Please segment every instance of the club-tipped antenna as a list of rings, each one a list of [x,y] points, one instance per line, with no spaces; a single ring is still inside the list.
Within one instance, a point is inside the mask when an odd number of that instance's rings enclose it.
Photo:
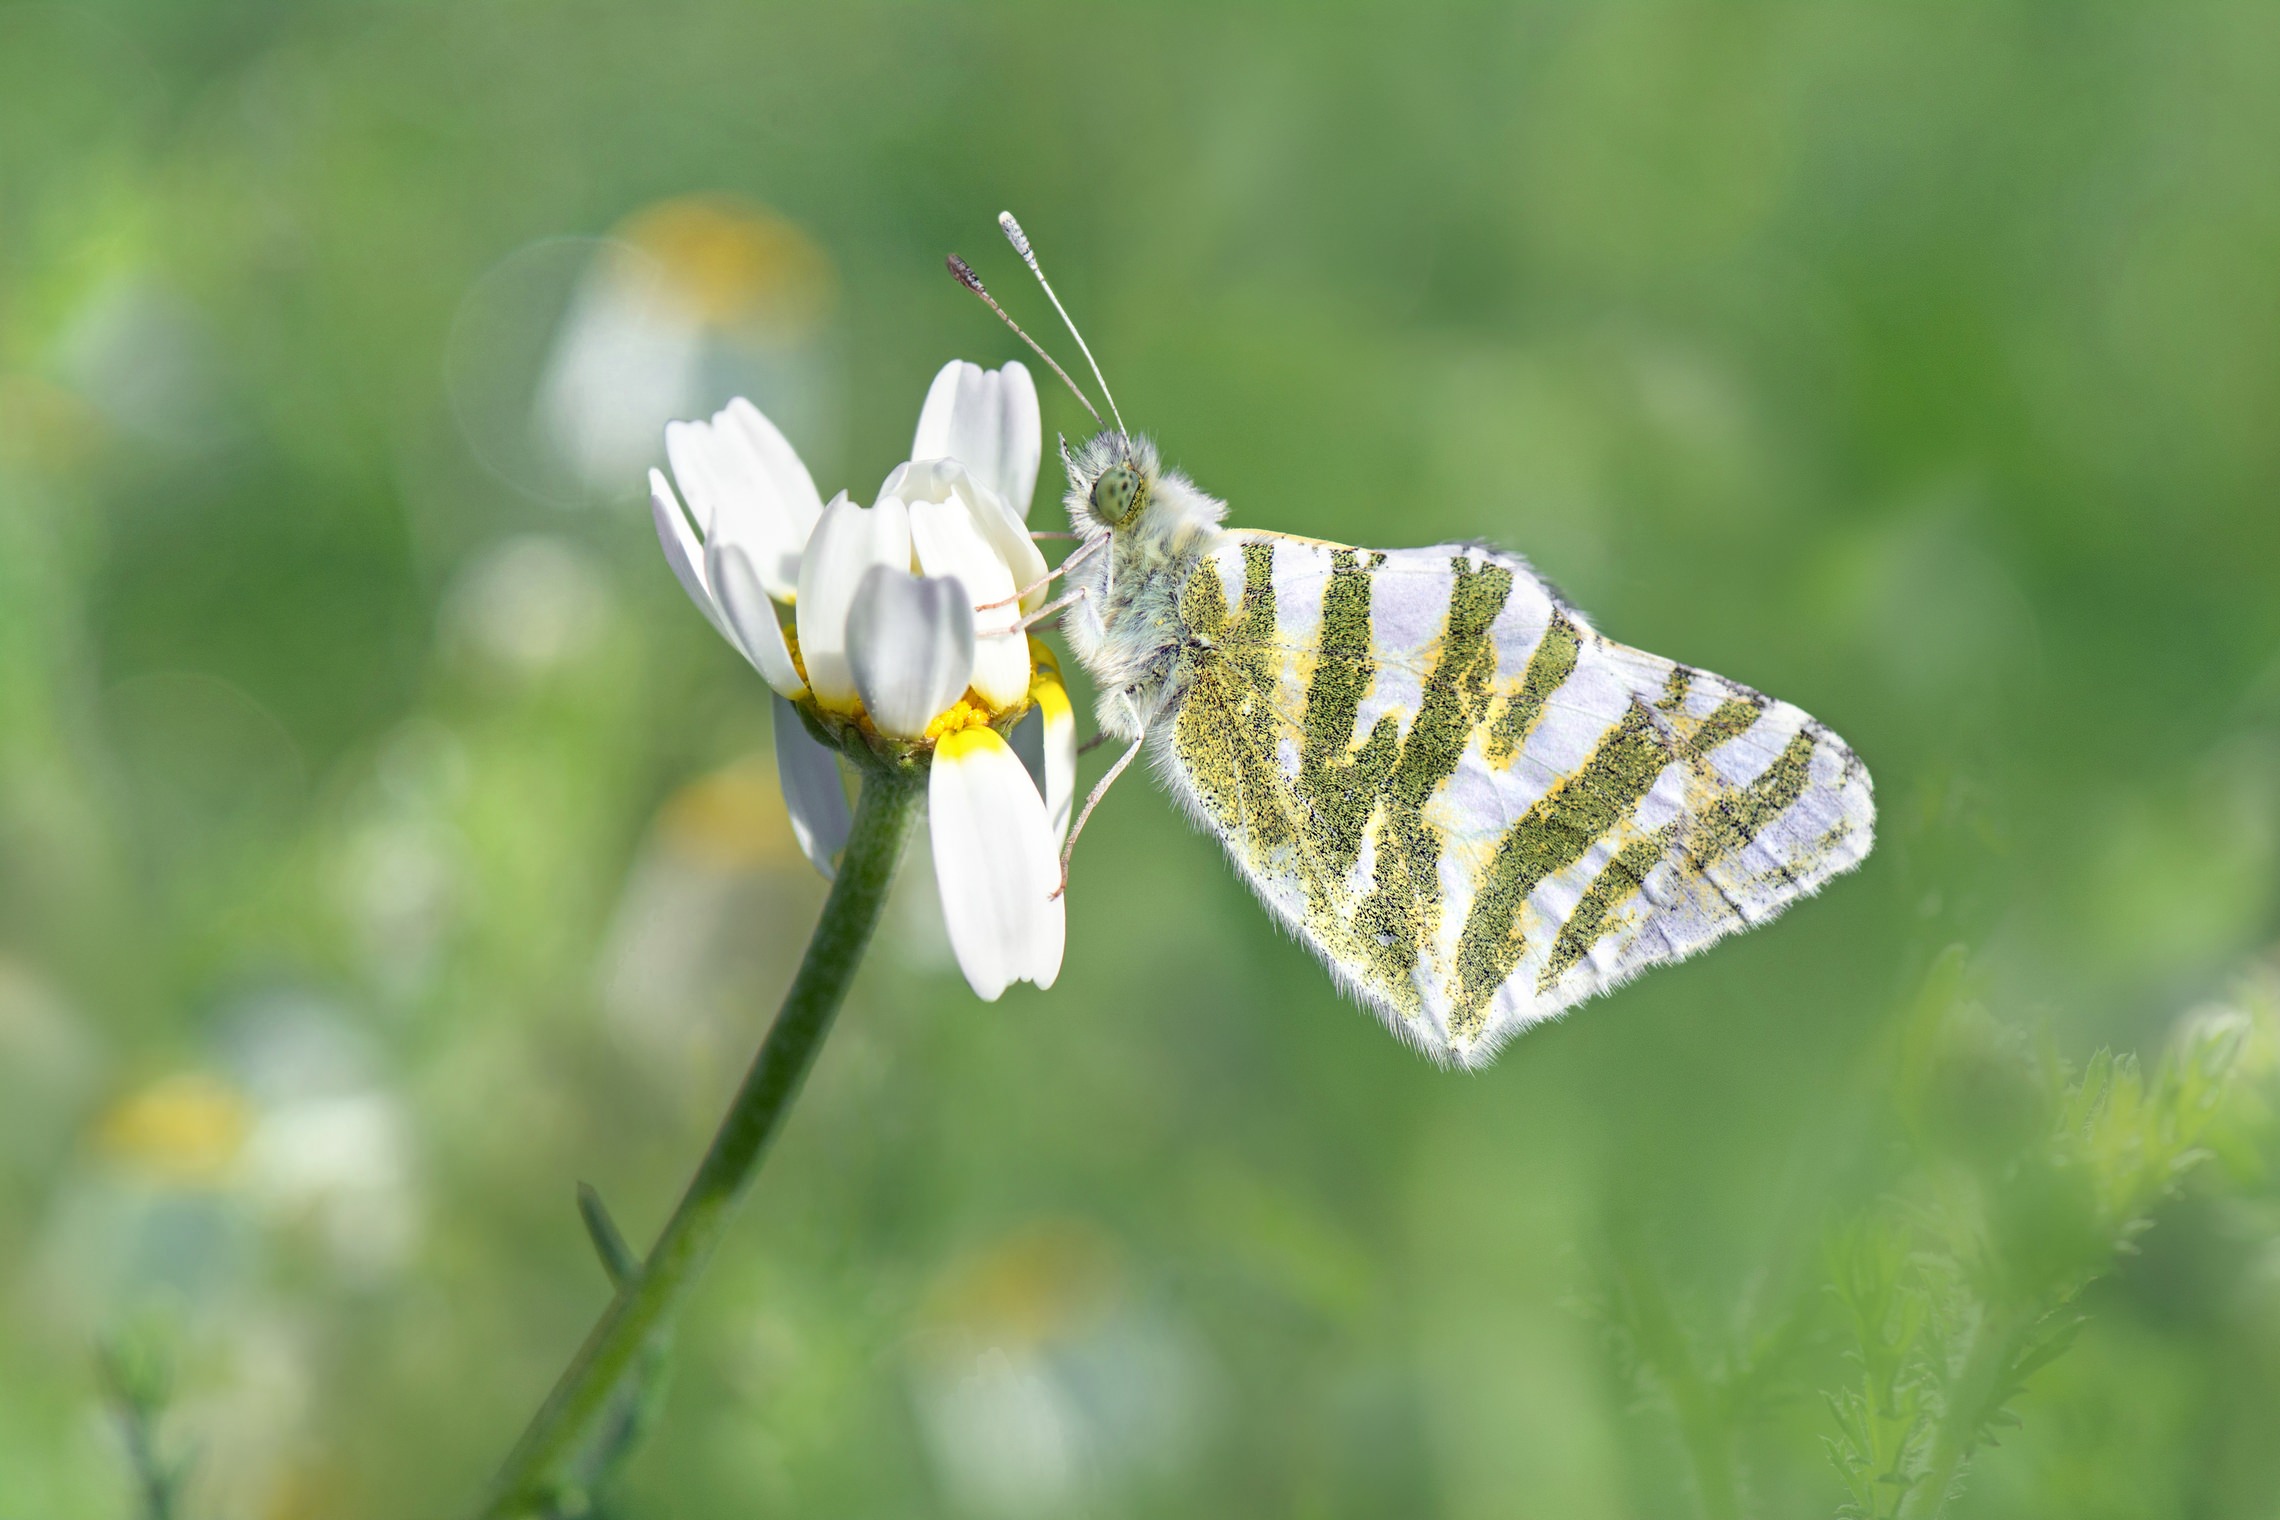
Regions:
[[[982,300],[1061,380],[1099,425],[1102,420],[1098,411],[1067,373],[992,297],[978,276],[962,258],[952,252],[946,259],[947,268],[962,284]]]
[[[1025,233],[1010,211],[1001,211],[999,221],[1002,231],[1033,273],[1075,340],[1102,389],[1111,413],[1115,417],[1119,434],[1126,432],[1109,387],[1097,361],[1043,273]]]

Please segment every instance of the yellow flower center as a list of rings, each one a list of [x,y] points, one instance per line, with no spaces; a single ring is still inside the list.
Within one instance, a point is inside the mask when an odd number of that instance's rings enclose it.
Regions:
[[[979,730],[997,730],[1010,718],[1018,718],[1034,705],[1043,709],[1049,722],[1070,716],[1072,709],[1054,652],[1033,636],[1028,641],[1033,677],[1023,698],[1004,707],[995,706],[971,688],[929,723],[917,745],[961,751],[970,745],[948,745],[956,736]],[[798,704],[821,720],[834,735],[852,729],[874,745],[907,746],[911,741],[885,741],[858,698],[844,709],[819,702],[811,689],[797,697]],[[792,663],[804,683],[808,677],[794,627],[786,625],[783,630]]]
[[[976,694],[970,691],[928,724],[925,736],[926,740],[938,742],[948,735],[972,728],[989,726],[998,715]]]

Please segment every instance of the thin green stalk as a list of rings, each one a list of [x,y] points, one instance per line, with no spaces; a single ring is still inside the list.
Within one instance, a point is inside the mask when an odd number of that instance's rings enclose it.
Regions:
[[[1697,1386],[1678,1404],[1681,1433],[1695,1481],[1699,1503],[1707,1520],[1739,1520],[1746,1512],[1733,1432],[1722,1408],[1706,1389]]]
[[[1705,1520],[1739,1520],[1748,1512],[1736,1450],[1731,1389],[1702,1368],[1659,1275],[1633,1231],[1624,1233],[1616,1277],[1623,1317],[1644,1368],[1659,1381],[1671,1405]]]
[[[778,1131],[866,951],[924,797],[923,777],[874,767],[866,772],[842,864],[795,979],[731,1107],[683,1197],[636,1276],[622,1286],[507,1458],[482,1514],[489,1520],[530,1514],[549,1504],[564,1468],[591,1439],[616,1390],[652,1333],[666,1324],[718,1245],[762,1158]]]
[[[1929,1442],[1924,1469],[1907,1493],[1897,1513],[1898,1520],[1937,1520],[1945,1511],[1966,1462],[1975,1447],[2005,1373],[2016,1354],[2021,1322],[2018,1316],[1991,1308],[1973,1331]]]
[[[100,1366],[118,1420],[141,1505],[142,1520],[174,1520],[185,1469],[167,1460],[160,1449],[158,1427],[168,1400],[171,1377],[163,1354],[119,1340],[101,1349]]]

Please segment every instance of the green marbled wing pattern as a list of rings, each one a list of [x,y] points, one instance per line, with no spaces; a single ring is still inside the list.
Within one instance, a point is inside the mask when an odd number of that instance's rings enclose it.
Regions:
[[[1602,637],[1515,556],[1472,545],[1372,552],[1260,532],[1228,533],[1181,591],[1184,652],[1154,756],[1183,802],[1216,833],[1260,896],[1395,1032],[1444,1062],[1479,1065],[1509,1036],[1637,973],[1765,920],[1864,858],[1873,840],[1874,805],[1866,769],[1841,740],[1790,704]]]

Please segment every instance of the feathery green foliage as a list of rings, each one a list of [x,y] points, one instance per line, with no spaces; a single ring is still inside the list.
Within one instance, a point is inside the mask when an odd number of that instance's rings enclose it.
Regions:
[[[1817,1327],[1847,1374],[1820,1395],[1835,1432],[1821,1438],[1847,1493],[1844,1520],[1932,1520],[1961,1493],[1974,1456],[2021,1422],[2015,1406],[2038,1374],[2066,1353],[2086,1327],[2083,1292],[2127,1255],[2217,1141],[2251,1153],[2269,1101],[2256,1078],[2270,1074],[2269,1039],[2253,1013],[2266,993],[2254,977],[2244,981],[2232,1006],[2207,1008],[2183,1020],[2150,1073],[2135,1057],[2100,1049],[2079,1072],[1989,1015],[1960,946],[1941,955],[1896,1030],[1892,1114],[1905,1161],[1877,1205],[1830,1230],[1808,1293],[1784,1316],[1725,1355],[1707,1356],[1672,1309],[1649,1255],[1635,1239],[1618,1242],[1597,1303],[1629,1376],[1670,1410],[1703,1514],[1713,1520],[1760,1513],[1740,1469],[1743,1436],[1782,1394],[1792,1395],[1814,1295],[1833,1309]]]

